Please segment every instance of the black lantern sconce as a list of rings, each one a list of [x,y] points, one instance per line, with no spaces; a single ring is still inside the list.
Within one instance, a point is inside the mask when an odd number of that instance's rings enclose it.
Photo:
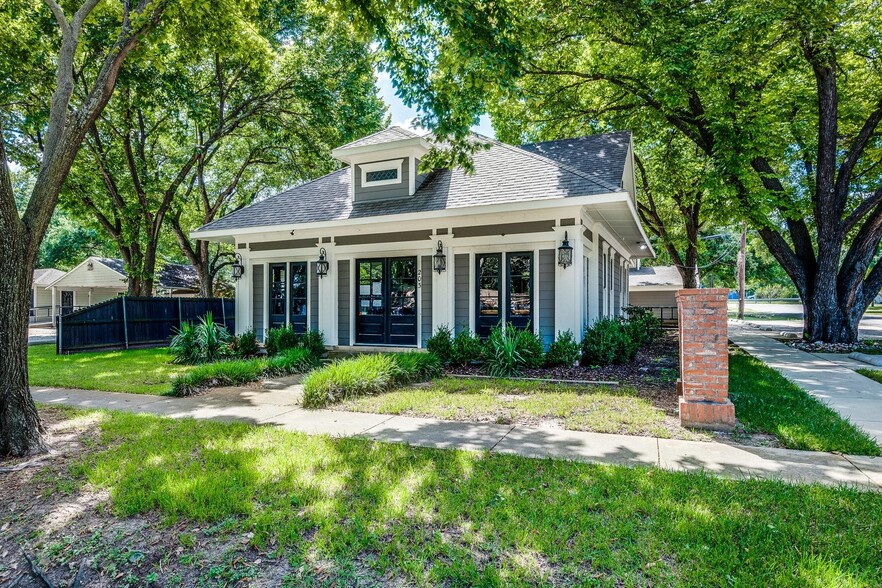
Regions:
[[[244,275],[245,271],[245,267],[241,255],[238,253],[234,253],[235,260],[231,267],[232,276],[234,280],[238,280]]]
[[[565,235],[561,245],[558,248],[558,262],[561,267],[565,269],[571,265],[572,265],[573,251],[573,247],[569,244],[567,232],[565,232]]]
[[[434,269],[439,275],[446,270],[446,256],[443,251],[443,243],[439,240],[437,245],[437,249],[435,254],[433,255]]]
[[[329,269],[329,263],[326,258],[326,252],[325,248],[321,248],[320,251],[319,259],[316,263],[316,275],[320,278],[327,276]]]

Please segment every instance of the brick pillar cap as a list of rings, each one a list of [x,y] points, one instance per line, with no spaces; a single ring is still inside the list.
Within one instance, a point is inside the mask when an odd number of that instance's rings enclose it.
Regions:
[[[680,289],[676,291],[677,296],[691,296],[704,294],[705,295],[719,295],[728,296],[730,289],[726,288],[701,288],[699,289]]]

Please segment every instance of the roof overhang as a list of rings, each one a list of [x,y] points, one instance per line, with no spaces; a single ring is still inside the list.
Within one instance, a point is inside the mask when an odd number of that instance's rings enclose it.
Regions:
[[[596,203],[588,208],[587,213],[595,220],[600,222],[608,227],[628,250],[632,259],[654,258],[656,254],[648,237],[645,233],[630,195],[624,192],[621,198],[615,201]]]
[[[335,158],[351,165],[371,161],[380,161],[405,154],[419,158],[423,156],[432,148],[432,144],[421,137],[403,139],[376,144],[351,147],[343,147],[332,150],[331,154]]]

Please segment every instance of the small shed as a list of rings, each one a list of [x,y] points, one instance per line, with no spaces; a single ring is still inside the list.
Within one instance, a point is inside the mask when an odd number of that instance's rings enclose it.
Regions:
[[[629,272],[629,300],[631,305],[646,308],[673,308],[677,307],[676,292],[683,288],[683,281],[679,271],[676,266],[669,266],[663,266],[631,268]]]

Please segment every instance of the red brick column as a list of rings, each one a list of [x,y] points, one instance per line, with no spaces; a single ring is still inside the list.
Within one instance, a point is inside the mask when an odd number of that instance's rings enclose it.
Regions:
[[[727,289],[682,289],[677,292],[677,299],[679,315],[680,364],[681,374],[678,385],[680,394],[679,405],[681,425],[688,427],[721,430],[731,429],[735,424],[734,407],[728,397],[728,364]]]

